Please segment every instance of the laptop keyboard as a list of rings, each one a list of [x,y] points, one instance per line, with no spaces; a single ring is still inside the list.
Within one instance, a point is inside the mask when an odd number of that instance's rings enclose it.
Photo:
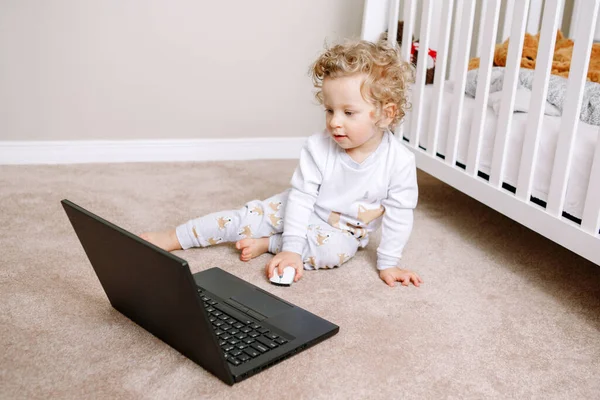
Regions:
[[[208,314],[219,343],[227,361],[234,366],[238,366],[252,359],[268,352],[288,342],[282,335],[274,332],[264,327],[258,323],[247,318],[239,316],[235,318],[227,312],[225,308],[212,298],[199,287],[198,292],[202,300]]]

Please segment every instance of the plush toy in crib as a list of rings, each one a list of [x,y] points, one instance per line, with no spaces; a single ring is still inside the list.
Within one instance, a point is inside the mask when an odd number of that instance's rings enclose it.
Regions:
[[[571,39],[565,38],[559,29],[557,33],[552,65],[551,73],[559,76],[568,77],[570,68],[574,43]],[[521,63],[522,68],[535,69],[540,33],[533,35],[526,33],[524,38],[524,42]],[[594,43],[591,50],[590,61],[588,69],[587,79],[594,82],[600,83],[600,43]],[[495,66],[502,67],[506,66],[508,51],[509,38],[503,43],[496,45],[493,64]],[[479,68],[480,58],[474,58],[470,60],[468,70]]]
[[[434,77],[435,73],[435,66],[437,54],[436,50],[428,49],[427,65],[426,70],[426,84],[433,84]],[[419,46],[419,41],[414,41],[414,35],[412,39],[411,52],[411,63],[416,66],[418,58]],[[403,45],[402,44],[403,26],[403,21],[398,21],[396,40],[399,46]],[[380,40],[387,40],[387,30],[381,36]]]

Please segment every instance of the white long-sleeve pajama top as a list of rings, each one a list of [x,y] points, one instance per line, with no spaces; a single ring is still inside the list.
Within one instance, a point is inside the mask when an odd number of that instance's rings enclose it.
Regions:
[[[360,164],[356,162],[324,131],[310,136],[301,152],[299,164],[294,173],[291,182],[292,187],[285,212],[282,250],[302,254],[306,241],[308,226],[316,221],[325,222],[331,226],[349,232],[360,241],[361,248],[368,243],[368,234],[382,227],[381,241],[377,250],[377,268],[381,270],[397,266],[413,227],[413,211],[417,203],[418,193],[414,155],[390,132],[385,132],[381,143],[374,153]]]

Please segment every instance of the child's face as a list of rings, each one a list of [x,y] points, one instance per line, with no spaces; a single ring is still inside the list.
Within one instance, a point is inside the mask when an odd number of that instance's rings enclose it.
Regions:
[[[326,111],[326,126],[329,133],[340,147],[346,150],[358,151],[364,151],[374,150],[379,144],[384,131],[376,125],[376,107],[364,99],[359,88],[366,77],[365,73],[351,76],[336,78],[324,78],[322,86],[323,103]],[[385,119],[381,123],[385,124]]]

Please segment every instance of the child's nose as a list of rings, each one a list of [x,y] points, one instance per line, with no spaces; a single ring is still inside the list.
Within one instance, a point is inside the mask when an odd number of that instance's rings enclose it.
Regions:
[[[340,127],[340,118],[339,118],[335,115],[334,114],[331,118],[330,123],[330,127],[335,128]]]

